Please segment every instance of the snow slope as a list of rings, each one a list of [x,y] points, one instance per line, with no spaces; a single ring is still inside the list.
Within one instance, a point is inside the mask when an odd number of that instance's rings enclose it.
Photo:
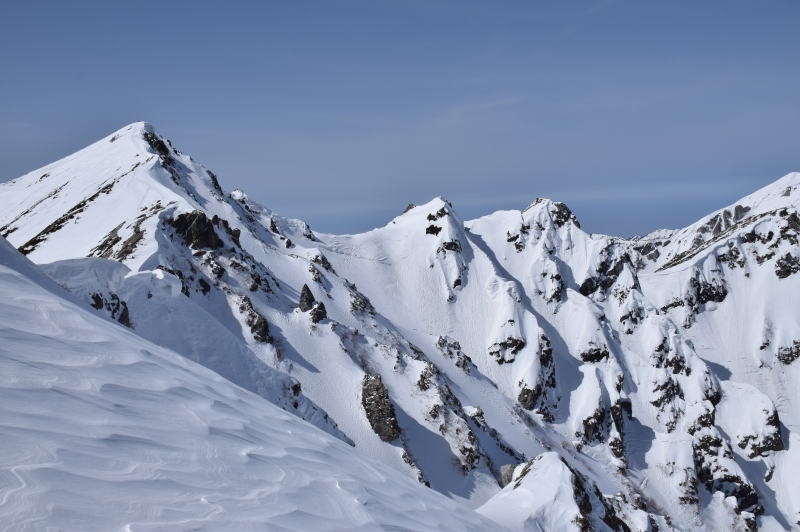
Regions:
[[[488,530],[498,526],[386,466],[364,458],[351,447],[183,357],[147,341],[64,298],[60,288],[47,279],[4,240],[0,239],[0,437],[0,529],[5,530],[251,530]]]
[[[86,307],[125,325],[138,336],[175,351],[354,446],[356,451],[514,528],[548,529],[568,514],[574,526],[605,530],[705,529],[716,528],[781,530],[800,526],[800,500],[791,480],[798,474],[800,315],[793,304],[800,272],[800,174],[791,174],[684,229],[659,231],[633,240],[586,233],[567,205],[539,198],[523,211],[501,211],[466,222],[443,197],[408,209],[384,226],[360,235],[319,234],[300,220],[287,219],[254,202],[243,191],[224,192],[215,175],[171,145],[148,124],[135,123],[66,158],[0,186],[0,232]],[[529,468],[518,488],[503,486],[503,465]],[[533,478],[559,478],[552,492],[540,492]]]

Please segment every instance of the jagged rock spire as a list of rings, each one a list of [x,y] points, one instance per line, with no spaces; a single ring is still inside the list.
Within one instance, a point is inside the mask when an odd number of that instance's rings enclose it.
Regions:
[[[307,284],[304,284],[301,290],[301,292],[298,306],[301,311],[304,312],[311,310],[316,300],[313,295]]]

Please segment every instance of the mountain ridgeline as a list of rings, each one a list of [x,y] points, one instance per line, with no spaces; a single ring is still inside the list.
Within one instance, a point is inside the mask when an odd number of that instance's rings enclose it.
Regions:
[[[59,161],[0,186],[0,234],[84,305],[141,338],[174,351],[354,447],[353,452],[381,462],[510,529],[639,530],[782,530],[800,527],[800,357],[800,311],[793,301],[800,288],[800,174],[792,173],[685,228],[630,239],[587,233],[565,204],[539,198],[523,210],[500,211],[474,220],[462,220],[451,203],[439,197],[422,206],[410,206],[386,225],[361,235],[335,235],[316,232],[306,223],[278,215],[238,190],[226,192],[217,176],[175,148],[148,124],[136,122]]]

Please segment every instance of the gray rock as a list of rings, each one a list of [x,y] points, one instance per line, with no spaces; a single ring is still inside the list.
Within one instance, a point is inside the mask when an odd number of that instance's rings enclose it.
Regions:
[[[327,318],[327,314],[326,309],[324,303],[320,301],[316,303],[310,312],[310,316],[312,323],[318,323],[323,320]]]
[[[301,290],[301,292],[298,306],[301,311],[304,312],[311,310],[316,300],[313,295],[308,286],[309,285],[304,284]]]
[[[389,397],[388,392],[382,381],[381,376],[376,374],[366,374],[362,382],[362,404],[369,422],[374,432],[379,436],[382,441],[389,442],[393,441],[400,437],[400,430],[393,405]]]
[[[187,244],[197,248],[209,248],[214,249],[222,247],[224,244],[216,232],[212,223],[202,211],[194,211],[190,213],[183,213],[179,215],[174,219],[169,221],[178,233],[183,237]]]

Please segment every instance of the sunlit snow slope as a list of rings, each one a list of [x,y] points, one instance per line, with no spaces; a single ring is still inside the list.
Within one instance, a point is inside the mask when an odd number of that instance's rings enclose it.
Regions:
[[[63,290],[45,277],[4,240],[0,239],[0,524],[0,530],[72,530],[76,531],[147,530],[488,530],[497,525],[394,470],[361,457],[353,448],[179,355],[151,343],[64,298]]]
[[[800,174],[791,174],[685,228],[626,239],[586,232],[566,204],[538,198],[525,210],[498,211],[475,220],[462,220],[453,204],[442,198],[407,209],[384,226],[360,235],[319,234],[302,221],[282,217],[237,190],[225,191],[216,176],[143,123],[134,123],[61,160],[0,186],[0,233],[86,308],[126,326],[132,334],[174,351],[329,433],[365,456],[513,528],[621,530],[787,529],[800,527],[800,496],[793,480],[800,476],[800,313],[793,301],[800,288]]]

